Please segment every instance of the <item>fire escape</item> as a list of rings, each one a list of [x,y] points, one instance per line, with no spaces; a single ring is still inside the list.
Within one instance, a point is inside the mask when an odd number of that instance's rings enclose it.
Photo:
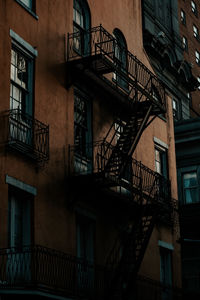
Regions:
[[[123,67],[115,56],[115,49],[118,47],[116,39],[110,34],[100,25],[87,31],[68,34],[67,43],[67,59],[71,82],[77,79],[78,76],[94,81],[101,88],[103,86],[107,93],[111,95],[120,101],[122,105],[126,104],[130,108],[129,111],[121,120],[119,115],[113,123],[104,139],[89,146],[92,147],[94,164],[92,171],[93,175],[103,178],[105,185],[114,186],[121,186],[129,189],[131,193],[133,201],[137,206],[137,217],[130,218],[115,243],[107,259],[106,268],[108,272],[106,299],[129,299],[132,292],[134,283],[153,229],[158,216],[163,214],[169,209],[170,189],[170,183],[157,173],[152,171],[137,161],[131,158],[143,132],[152,121],[160,114],[165,113],[165,91],[162,85],[154,74],[130,52],[126,50],[126,68]],[[131,179],[129,183],[123,179],[127,168],[131,169]],[[113,73],[117,74],[118,78],[125,83],[126,88],[117,81],[112,80]],[[119,125],[120,127],[120,137],[119,134]]]

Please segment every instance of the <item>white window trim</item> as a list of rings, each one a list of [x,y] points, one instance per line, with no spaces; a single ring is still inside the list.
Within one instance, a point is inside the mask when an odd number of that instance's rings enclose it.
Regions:
[[[157,146],[161,146],[163,148],[168,149],[169,147],[167,144],[158,138],[156,137],[154,137],[154,142]]]
[[[165,248],[172,251],[174,250],[174,246],[171,244],[167,242],[161,241],[163,240],[158,240],[158,246],[161,247]]]
[[[5,179],[6,183],[18,188],[35,196],[37,195],[37,188],[34,187],[19,180],[13,177],[6,174],[6,178]]]
[[[20,45],[28,51],[33,55],[36,57],[38,56],[38,51],[31,45],[27,42],[11,29],[10,30],[10,37]]]

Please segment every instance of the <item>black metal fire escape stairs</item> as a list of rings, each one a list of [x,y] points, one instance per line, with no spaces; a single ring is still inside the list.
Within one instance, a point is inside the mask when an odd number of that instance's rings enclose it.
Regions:
[[[134,98],[132,101],[133,108],[131,116],[125,121],[119,120],[113,123],[104,140],[104,153],[101,153],[104,164],[104,173],[109,176],[114,177],[120,180],[123,175],[129,160],[136,148],[142,134],[145,129],[150,123],[150,117],[154,117],[163,112],[163,100],[158,91],[153,84],[153,80],[156,81],[156,77],[143,67],[144,76],[148,74],[146,81],[143,85],[136,79],[138,74],[134,74],[129,73],[127,78],[127,72],[121,72],[119,76],[128,82],[130,90],[135,89]],[[111,251],[110,258],[114,255],[116,260],[116,252],[119,261],[115,260],[111,263],[108,259],[108,266],[112,265],[111,272],[111,276],[108,280],[109,284],[107,299],[129,299],[132,292],[133,284],[144,256],[150,237],[154,227],[157,215],[157,208],[155,205],[154,209],[149,210],[149,206],[153,205],[152,201],[155,201],[155,192],[156,180],[154,180],[146,197],[141,189],[138,191],[140,195],[139,199],[139,211],[137,219],[134,216],[134,222],[123,234],[124,238],[120,239]],[[121,127],[119,136],[118,126]],[[117,123],[121,124],[116,126]],[[110,140],[107,139],[111,136]]]
[[[139,210],[137,212],[137,218],[134,214],[133,220],[128,223],[117,238],[107,258],[106,264],[106,268],[108,276],[107,281],[107,291],[105,299],[124,300],[133,299],[134,284],[141,264],[158,215],[159,206],[155,204],[157,200],[156,197],[155,190],[157,190],[157,182],[155,178],[147,196],[142,193],[142,186],[140,191],[141,195],[135,195],[140,206]]]
[[[117,120],[121,127],[120,135],[115,121],[110,128],[102,143],[101,153],[97,153],[101,160],[99,171],[106,177],[114,178],[117,186],[118,185],[135,150],[141,137],[143,132],[156,116],[165,112],[165,92],[163,86],[152,72],[127,50],[126,55],[127,59],[126,70],[124,70],[115,62],[114,51],[116,40],[101,26],[91,30],[90,42],[95,50],[93,59],[91,59],[91,68],[95,71],[95,66],[101,67],[101,74],[97,76],[104,76],[103,73],[108,73],[109,68],[118,75],[127,83],[128,91],[124,91],[129,106],[131,102],[131,113],[126,120]],[[112,249],[107,261],[108,270],[110,270],[110,275],[108,279],[108,290],[106,298],[115,300],[127,300],[132,290],[132,286],[140,266],[154,226],[157,214],[157,208],[149,210],[149,206],[153,206],[153,201],[156,201],[155,188],[157,183],[155,179],[147,194],[143,193],[142,186],[138,189],[138,193],[133,193],[137,199],[138,207],[138,212],[137,217],[133,217],[132,221],[122,233],[122,238],[119,238]],[[123,88],[117,87],[121,93]],[[105,68],[101,66],[109,66]],[[90,54],[92,57],[92,50]]]

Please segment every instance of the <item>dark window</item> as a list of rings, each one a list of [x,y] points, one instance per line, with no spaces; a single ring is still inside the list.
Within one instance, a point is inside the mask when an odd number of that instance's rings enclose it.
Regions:
[[[198,14],[196,3],[193,1],[191,1],[191,9],[193,13],[197,16]]]
[[[23,6],[29,10],[34,11],[35,11],[35,0],[15,0],[18,2],[22,4],[22,6]]]
[[[76,238],[77,246],[77,255],[79,259],[79,272],[77,272],[77,277],[78,275],[77,281],[79,292],[83,289],[84,293],[85,291],[89,287],[93,287],[94,285],[94,267],[95,233],[95,222],[91,219],[84,216],[78,215],[77,218],[77,240]]]
[[[163,148],[159,147],[161,146],[156,145],[155,148],[155,169],[158,173],[166,178],[168,178],[168,171],[167,154],[167,150]]]
[[[19,248],[30,245],[32,241],[32,237],[31,233],[32,227],[32,206],[33,196],[30,194],[19,189],[11,187],[9,187],[9,243],[10,247],[14,247]]]
[[[199,189],[197,177],[197,172],[195,171],[193,172],[191,172],[183,174],[183,184],[184,202],[185,204],[196,203],[200,201],[199,198]]]
[[[200,77],[197,77],[197,80],[199,85],[198,86],[198,90],[200,90]]]
[[[80,167],[82,169],[78,171],[88,171],[89,164],[90,166],[92,162],[92,131],[91,108],[91,103],[87,96],[83,93],[77,90],[75,91],[74,102],[74,140],[75,148],[76,162],[76,166]]]
[[[184,11],[182,9],[181,12],[181,23],[185,25],[186,25],[186,15]]]
[[[188,52],[188,42],[187,38],[183,36],[182,40],[182,44],[184,51]]]
[[[124,169],[124,170],[121,177],[123,181],[129,184],[132,182],[132,160],[130,159],[127,163],[125,168]],[[117,145],[117,143],[120,138],[121,134],[123,134],[123,129],[125,125],[125,122],[120,122],[122,123],[117,122],[119,123],[115,123],[116,138],[115,142]],[[120,150],[122,150],[121,148]],[[127,190],[126,192],[128,192]]]
[[[128,89],[127,74],[127,47],[125,39],[122,33],[117,29],[115,29],[113,33],[115,39],[113,43],[114,51],[114,59],[116,68],[116,72],[113,73],[113,79],[119,86],[123,88]]]
[[[89,54],[90,48],[90,36],[88,32],[90,28],[90,14],[86,1],[74,0],[73,9],[73,29],[74,35],[73,46],[75,51],[82,55],[86,55]]]
[[[170,287],[172,286],[172,251],[168,249],[161,247],[160,250],[160,280],[162,284],[162,299],[172,299],[172,292]]]
[[[200,64],[200,55],[199,51],[196,50],[195,52],[195,56],[196,62],[199,66]]]
[[[174,99],[172,101],[173,115],[173,116],[175,120],[179,120],[180,118],[180,111],[179,104],[178,100]]]
[[[196,39],[199,40],[199,32],[198,28],[194,25],[193,26],[193,34]]]

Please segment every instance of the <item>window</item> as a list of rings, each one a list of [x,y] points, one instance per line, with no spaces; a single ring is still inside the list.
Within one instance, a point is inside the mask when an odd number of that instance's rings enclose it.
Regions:
[[[87,32],[90,28],[90,13],[86,1],[74,0],[73,5],[73,31],[75,35],[74,36],[73,44],[74,50],[78,52],[79,54],[84,55],[88,54],[90,50],[90,36]]]
[[[196,3],[193,1],[191,1],[191,8],[193,13],[197,16],[198,15]]]
[[[191,93],[187,93],[187,97],[189,101],[190,103],[191,101]]]
[[[184,51],[186,51],[187,53],[188,49],[188,43],[187,38],[183,36],[182,40],[182,44]]]
[[[10,247],[13,247],[20,248],[24,246],[27,246],[31,244],[31,228],[32,220],[31,209],[33,197],[33,195],[14,187],[10,186],[9,187],[9,241]]]
[[[175,120],[178,120],[179,118],[179,111],[178,100],[174,99],[173,98],[172,102],[173,116]]]
[[[14,46],[11,51],[11,75],[10,98],[10,109],[17,109],[24,113],[31,115],[33,110],[32,106],[33,88],[33,58],[25,54],[16,48]]]
[[[194,25],[193,26],[193,34],[194,36],[198,41],[199,37],[199,32],[198,28]]]
[[[200,77],[197,77],[198,84],[199,84],[198,88],[200,91]]]
[[[23,6],[29,10],[34,11],[35,11],[35,0],[15,0],[18,2]]]
[[[184,25],[186,25],[186,16],[184,11],[182,9],[181,12],[181,23]]]
[[[199,202],[199,196],[198,189],[199,191],[197,176],[197,172],[191,172],[183,174],[183,184],[184,202],[186,204],[195,203]]]
[[[26,279],[27,280],[31,278],[30,270],[31,266],[31,257],[29,253],[24,254],[23,248],[32,245],[32,233],[31,235],[32,227],[32,213],[33,195],[12,186],[9,186],[9,214],[8,218],[9,222],[9,234],[8,238],[10,249],[7,250],[7,264],[6,269],[7,275],[10,280],[14,282],[19,279],[20,280]]]
[[[78,286],[79,290],[83,290],[85,291],[87,287],[88,289],[88,284],[92,287],[94,284],[94,257],[95,235],[95,224],[94,220],[91,219],[84,216],[78,215],[77,218],[77,257],[80,258],[80,263],[83,262],[80,265],[80,272],[78,272]]]
[[[155,169],[158,173],[166,178],[168,178],[168,170],[167,157],[167,153],[166,149],[163,148],[157,145],[155,147]]]
[[[195,54],[196,63],[199,65],[200,65],[200,54],[196,49]]]
[[[128,89],[128,83],[126,79],[127,73],[127,47],[125,39],[122,33],[117,29],[115,29],[113,33],[115,39],[113,44],[114,50],[114,59],[116,68],[116,72],[114,72],[113,76],[113,80],[123,88]]]
[[[83,169],[87,170],[92,161],[91,157],[92,157],[92,132],[91,109],[91,103],[87,96],[83,93],[77,90],[75,91],[74,100],[74,135],[75,153],[76,157],[80,164],[79,167],[83,168],[79,171],[83,171]]]
[[[122,181],[127,183],[130,184],[132,180],[132,159],[130,159],[127,163],[126,167],[124,169],[121,177]],[[115,142],[117,145],[117,142],[120,138],[121,134],[123,134],[124,125],[125,127],[126,123],[124,122],[118,122],[116,123],[115,124],[116,137]],[[130,194],[130,191],[127,189],[120,186],[121,187],[117,189],[122,193],[126,194]],[[122,150],[121,148],[120,150]]]
[[[10,108],[12,119],[10,127],[11,136],[12,140],[17,140],[22,142],[26,144],[30,144],[32,135],[31,120],[28,116],[32,116],[33,106],[33,58],[29,55],[13,45],[11,52],[11,71],[10,76],[11,80],[10,85]]]
[[[163,300],[172,299],[171,291],[172,281],[172,251],[166,248],[162,247],[160,247],[160,280],[162,284],[162,298]]]

